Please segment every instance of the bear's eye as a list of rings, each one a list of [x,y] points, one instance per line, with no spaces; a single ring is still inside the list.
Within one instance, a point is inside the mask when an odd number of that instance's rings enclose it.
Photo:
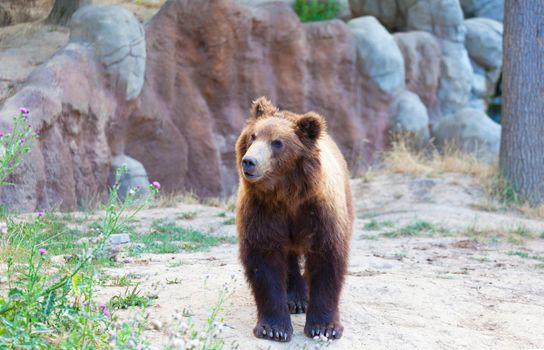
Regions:
[[[276,149],[281,149],[283,145],[283,144],[281,140],[274,140],[271,142],[271,146]]]
[[[254,141],[256,139],[256,135],[255,134],[251,134],[250,139],[252,141]]]

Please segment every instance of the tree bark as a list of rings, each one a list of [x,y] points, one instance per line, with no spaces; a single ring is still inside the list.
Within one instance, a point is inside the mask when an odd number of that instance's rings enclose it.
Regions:
[[[511,187],[532,205],[539,205],[544,203],[544,0],[505,0],[505,11],[503,49],[503,87],[502,132],[500,158],[500,168]]]
[[[53,8],[48,16],[46,20],[47,23],[55,24],[64,26],[68,24],[72,16],[79,8],[92,3],[92,0],[55,0]]]

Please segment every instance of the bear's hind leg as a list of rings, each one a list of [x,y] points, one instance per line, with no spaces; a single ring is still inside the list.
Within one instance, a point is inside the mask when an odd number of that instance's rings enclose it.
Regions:
[[[305,313],[307,308],[308,296],[307,298],[308,292],[306,282],[301,274],[300,270],[299,255],[295,253],[289,253],[288,258],[288,274],[287,289],[288,307],[291,314]]]
[[[290,340],[293,332],[287,302],[286,284],[287,276],[287,256],[285,253],[276,251],[260,251],[254,248],[248,248],[241,244],[241,255],[247,278],[252,288],[253,293],[257,305],[258,317],[258,321],[253,332],[256,337],[261,338],[285,342]]]

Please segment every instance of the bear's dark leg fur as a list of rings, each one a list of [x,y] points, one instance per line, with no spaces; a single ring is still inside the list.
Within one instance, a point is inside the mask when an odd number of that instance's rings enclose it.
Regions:
[[[306,283],[300,271],[299,255],[294,253],[289,253],[288,258],[288,272],[287,289],[288,307],[291,314],[304,313],[306,312],[307,304],[307,298],[308,292]]]
[[[258,250],[254,247],[249,248],[242,244],[241,247],[241,257],[246,272],[246,276],[251,286],[256,301],[258,313],[258,322],[254,329],[254,335],[259,338],[264,338],[279,341],[290,341],[293,331],[291,323],[287,300],[286,284],[287,280],[287,254],[280,251]]]
[[[310,337],[318,336],[322,334],[328,338],[337,339],[341,338],[343,331],[343,327],[339,319],[339,311],[338,307],[340,294],[344,278],[346,267],[346,257],[342,256],[337,250],[324,248],[320,250],[311,252],[307,255],[306,266],[306,273],[308,274],[310,287],[308,308],[304,330],[305,334]]]

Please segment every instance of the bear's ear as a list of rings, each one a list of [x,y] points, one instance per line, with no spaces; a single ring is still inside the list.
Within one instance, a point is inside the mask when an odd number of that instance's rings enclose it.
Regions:
[[[250,112],[250,118],[256,119],[266,114],[272,114],[278,111],[278,109],[265,97],[263,96],[253,101],[252,106]]]
[[[326,130],[326,122],[324,118],[316,113],[312,112],[308,112],[301,117],[296,123],[296,132],[301,140],[309,140],[314,141],[320,137]]]

